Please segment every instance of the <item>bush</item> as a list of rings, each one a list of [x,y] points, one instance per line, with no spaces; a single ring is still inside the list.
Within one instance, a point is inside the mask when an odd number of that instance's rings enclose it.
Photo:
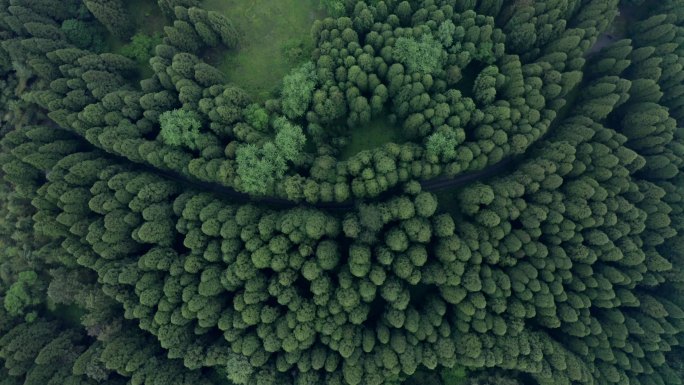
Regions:
[[[62,22],[61,29],[68,41],[78,47],[78,48],[90,50],[97,53],[105,51],[104,31],[96,24],[91,22],[86,22],[76,19],[67,19]]]
[[[312,99],[313,91],[316,85],[316,77],[314,64],[309,62],[294,70],[291,74],[287,75],[283,80],[282,97],[282,105],[283,111],[288,118],[293,119],[303,116],[307,109]]]
[[[120,52],[122,55],[141,63],[147,63],[153,54],[156,46],[162,43],[162,38],[158,33],[151,36],[143,33],[137,33],[132,37],[130,42],[121,48]]]
[[[442,45],[429,34],[425,34],[416,39],[412,37],[407,38],[403,37],[398,38],[393,49],[393,55],[395,59],[405,65],[409,71],[430,74],[441,69],[446,55]]]
[[[159,135],[163,143],[168,145],[177,147],[184,146],[194,150],[198,150],[197,143],[200,136],[200,130],[202,124],[197,114],[193,111],[181,110],[173,110],[162,113],[159,117],[159,121],[161,128]]]

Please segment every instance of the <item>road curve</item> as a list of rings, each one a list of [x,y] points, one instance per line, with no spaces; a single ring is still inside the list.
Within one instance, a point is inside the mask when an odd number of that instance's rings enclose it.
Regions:
[[[235,202],[260,204],[276,208],[308,207],[325,210],[340,211],[353,209],[357,201],[353,200],[342,202],[325,202],[313,204],[306,202],[297,202],[282,198],[253,196],[237,191],[230,187],[203,181],[172,171],[159,169],[147,164],[134,162],[120,155],[104,151],[108,156],[119,159],[125,163],[134,163],[138,169],[173,180],[181,185],[188,186],[203,192],[211,192]],[[420,181],[421,186],[423,191],[435,192],[446,189],[461,187],[474,181],[489,178],[509,168],[514,162],[515,157],[508,157],[481,170],[462,173],[452,177],[448,176],[442,176],[426,180]],[[56,129],[72,132],[61,127],[52,120],[47,119],[44,123]],[[383,196],[397,188],[395,187],[383,192],[378,196]],[[368,200],[376,199],[379,197],[372,197]]]
[[[152,173],[163,176],[184,185],[190,185],[197,190],[211,192],[237,202],[262,204],[279,208],[308,207],[325,210],[349,210],[355,206],[356,200],[341,202],[327,202],[312,204],[305,202],[295,202],[284,198],[251,196],[245,193],[239,192],[230,187],[189,178],[175,172],[157,169],[148,165],[138,164],[144,169]],[[437,192],[441,190],[461,187],[474,181],[489,178],[510,167],[513,162],[513,158],[507,158],[484,169],[460,174],[453,177],[443,176],[426,180],[420,182],[423,191]]]

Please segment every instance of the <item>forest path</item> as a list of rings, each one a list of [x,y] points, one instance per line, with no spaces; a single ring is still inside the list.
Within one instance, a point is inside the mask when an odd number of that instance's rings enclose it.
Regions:
[[[323,210],[346,211],[354,208],[357,203],[376,201],[400,189],[401,184],[385,191],[378,196],[365,199],[355,199],[342,202],[332,202],[311,204],[306,202],[297,202],[282,198],[253,196],[237,191],[230,187],[203,181],[168,170],[161,170],[147,164],[137,163],[138,168],[156,175],[160,175],[177,183],[202,191],[211,192],[228,200],[238,203],[246,203],[261,204],[277,208],[309,207]],[[483,169],[479,170],[461,173],[455,176],[449,176],[445,175],[426,180],[419,181],[423,191],[436,192],[452,189],[456,190],[470,183],[490,178],[511,170],[515,170],[518,163],[525,161],[527,152],[514,156],[508,157]],[[595,53],[617,40],[615,36],[607,32],[600,36],[595,43],[585,54],[589,55]],[[568,108],[563,108],[545,134],[536,141],[541,143],[570,112]],[[630,20],[636,11],[628,7],[621,9],[621,19]],[[572,106],[575,99],[579,96],[575,89],[567,95],[568,107]],[[114,154],[109,153],[110,156],[120,159],[125,162],[131,162],[127,158]],[[61,129],[56,123],[50,121],[51,126]]]
[[[350,210],[358,203],[374,200],[396,190],[399,186],[388,190],[376,197],[372,197],[365,200],[351,200],[343,202],[332,202],[311,204],[306,202],[296,202],[282,198],[253,196],[237,191],[230,187],[189,178],[178,173],[165,170],[161,170],[145,164],[137,164],[140,168],[154,174],[159,175],[183,185],[202,191],[211,192],[234,202],[262,204],[278,208],[310,207],[325,210]],[[489,178],[497,175],[503,171],[509,170],[516,163],[513,158],[507,158],[484,169],[460,174],[453,177],[443,176],[423,181],[419,181],[423,191],[435,192],[448,189],[456,189],[472,182]],[[128,162],[125,158],[111,154],[110,155]]]
[[[174,171],[158,169],[148,164],[140,163],[134,163],[139,170],[163,177],[185,186],[204,192],[211,192],[234,202],[245,203],[263,204],[277,208],[309,207],[326,210],[350,210],[357,204],[367,200],[351,200],[343,202],[328,202],[312,204],[305,202],[296,202],[282,198],[253,196],[237,191],[230,187],[203,181],[183,175]],[[514,157],[510,157],[483,169],[460,174],[453,177],[447,176],[441,176],[427,180],[419,181],[423,191],[435,192],[448,189],[456,189],[474,181],[485,179],[496,175],[503,171],[511,169],[517,160],[524,160],[524,154]],[[115,158],[125,163],[132,163],[129,159],[123,156],[107,152],[108,156]],[[368,198],[367,201],[372,201],[397,190],[398,186],[383,192],[377,197]],[[47,120],[44,124],[60,130],[66,130],[51,120]]]

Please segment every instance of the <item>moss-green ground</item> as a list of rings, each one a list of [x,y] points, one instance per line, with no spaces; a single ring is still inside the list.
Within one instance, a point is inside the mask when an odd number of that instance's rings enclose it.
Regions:
[[[163,33],[163,28],[167,23],[158,6],[156,0],[126,0],[125,3],[130,15],[133,17],[136,28],[136,32],[141,32],[152,36],[155,33]]]
[[[230,18],[243,34],[240,46],[236,49],[221,53],[219,57],[213,58],[212,63],[226,74],[229,80],[251,93],[256,100],[262,101],[268,98],[272,90],[279,84],[281,79],[294,67],[299,64],[288,61],[283,53],[284,46],[294,39],[301,39],[310,44],[312,43],[311,30],[314,21],[324,16],[318,6],[319,0],[204,0],[203,5],[204,9],[217,11]]]
[[[157,4],[157,0],[126,0],[125,2],[129,15],[133,18],[135,29],[135,33],[143,33],[149,35],[159,34],[163,35],[163,29],[167,22]],[[123,41],[108,33],[106,39],[107,52],[121,53],[121,49],[130,41]],[[150,77],[154,74],[148,63],[139,63],[139,78],[142,79]]]
[[[75,305],[70,305],[56,304],[49,299],[46,305],[48,312],[52,314],[55,318],[59,319],[67,324],[71,326],[77,327],[81,327],[81,319],[86,312],[85,310]]]
[[[451,214],[453,218],[458,218],[460,211],[460,206],[458,200],[458,195],[461,188],[448,188],[450,189],[441,190],[434,193],[437,198],[439,211],[443,213],[447,213]]]
[[[349,138],[348,143],[341,151],[340,156],[340,160],[345,160],[362,151],[367,150],[371,150],[389,142],[400,143],[404,141],[399,128],[391,124],[386,116],[381,116],[374,119],[366,125],[358,126],[349,130]]]

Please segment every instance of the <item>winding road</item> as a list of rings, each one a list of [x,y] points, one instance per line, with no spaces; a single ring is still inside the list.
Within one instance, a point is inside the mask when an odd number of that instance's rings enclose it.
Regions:
[[[199,191],[210,192],[226,198],[230,201],[245,203],[257,203],[277,208],[309,207],[323,210],[344,211],[353,209],[357,201],[353,200],[342,202],[326,202],[313,204],[306,202],[297,202],[282,198],[253,196],[237,191],[230,187],[208,182],[201,181],[172,171],[159,169],[147,164],[134,162],[137,169],[167,178],[183,186],[189,186]],[[511,167],[519,156],[506,158],[481,170],[462,173],[453,177],[447,176],[441,176],[427,180],[419,181],[423,191],[436,192],[441,190],[461,187],[471,182],[491,177]],[[99,149],[111,157],[119,160],[123,163],[132,163],[129,158]],[[43,123],[55,129],[62,130],[74,134],[72,130],[64,129],[50,119],[46,119]],[[398,185],[383,192],[379,196],[368,198],[372,200],[387,195],[388,192],[395,191]]]
[[[278,208],[308,207],[325,210],[342,211],[353,209],[357,201],[353,200],[342,202],[332,202],[311,204],[306,202],[295,202],[284,198],[268,197],[259,197],[236,191],[232,188],[214,183],[201,181],[172,171],[158,169],[146,164],[136,163],[139,168],[154,174],[163,176],[182,185],[192,187],[200,191],[207,191],[226,198],[230,201],[246,203],[256,203]],[[447,176],[441,176],[420,182],[423,191],[437,192],[441,190],[458,188],[474,181],[490,178],[504,171],[512,169],[517,162],[524,158],[524,154],[506,158],[481,170],[462,173],[453,177]],[[599,36],[593,47],[584,54],[592,55],[619,38],[607,32]],[[557,116],[549,129],[537,142],[541,141],[549,133],[553,131],[553,126],[563,120],[563,116]],[[125,164],[131,161],[126,158],[117,154],[108,153],[109,156],[122,160]],[[369,198],[371,200],[384,196],[391,191],[396,191],[396,186],[385,191],[378,196]],[[58,129],[63,129],[53,121],[49,120],[51,126]],[[629,17],[629,9],[620,9],[626,14],[622,17]]]
[[[281,208],[291,208],[301,206],[327,210],[349,210],[355,206],[356,200],[341,202],[328,202],[312,204],[305,202],[296,202],[282,198],[268,197],[257,197],[237,191],[230,187],[192,179],[174,172],[157,169],[148,165],[138,164],[142,169],[175,181],[181,185],[190,186],[200,191],[210,192],[237,202],[250,203],[261,203],[265,205]],[[513,158],[507,158],[484,169],[460,174],[454,177],[444,176],[434,178],[420,182],[423,191],[437,192],[441,190],[461,187],[474,181],[488,178],[496,175],[502,171],[508,169],[514,162]],[[394,188],[382,192],[381,197]],[[127,161],[125,158],[109,154]]]

